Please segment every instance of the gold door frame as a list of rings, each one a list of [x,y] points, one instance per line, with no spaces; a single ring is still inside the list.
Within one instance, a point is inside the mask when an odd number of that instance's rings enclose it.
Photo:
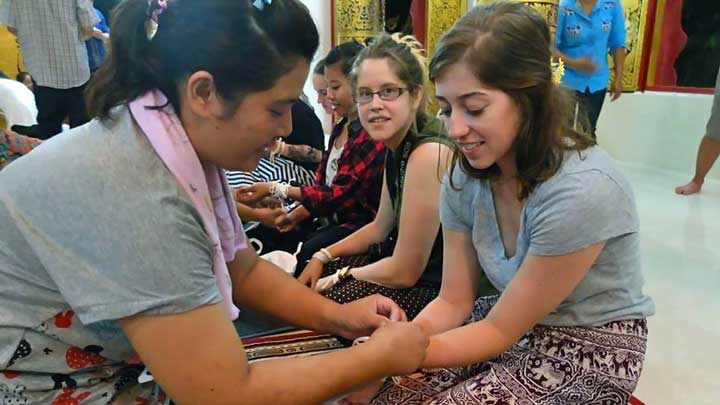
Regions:
[[[467,12],[468,0],[427,0],[426,41],[426,51],[429,59],[433,54],[436,47],[442,35],[449,30],[458,19]],[[433,115],[438,111],[439,107],[435,95],[434,85],[431,84],[427,90],[427,96],[428,104],[425,109]]]
[[[441,36],[463,15],[467,12],[467,0],[427,0],[426,43],[427,54],[432,55],[438,43]]]
[[[384,30],[384,2],[393,0],[334,0],[332,4],[334,19],[334,27],[333,38],[336,45],[353,39],[361,41],[368,37],[376,35]],[[431,56],[441,36],[453,25],[455,21],[467,11],[468,0],[426,0],[426,30],[425,34],[427,54]],[[427,108],[429,112],[433,113],[437,111],[436,101],[434,99],[434,89],[430,88],[428,92],[430,103]]]
[[[627,35],[626,42],[626,48],[628,52],[626,57],[623,80],[623,89],[627,91],[637,91],[640,86],[639,79],[642,68],[642,63],[643,49],[645,42],[647,20],[647,16],[650,0],[623,0],[623,7],[625,12],[626,28]]]
[[[361,41],[368,37],[375,35],[384,30],[384,2],[393,0],[333,0],[334,30],[333,35],[334,43],[338,44],[355,39]],[[430,55],[441,35],[449,29],[455,21],[467,11],[467,0],[427,0],[426,23],[426,48]]]
[[[362,42],[367,38],[376,35],[384,30],[384,0],[334,0],[332,3],[332,10],[334,18],[333,24],[334,30],[333,35],[334,45],[336,45],[355,40]]]

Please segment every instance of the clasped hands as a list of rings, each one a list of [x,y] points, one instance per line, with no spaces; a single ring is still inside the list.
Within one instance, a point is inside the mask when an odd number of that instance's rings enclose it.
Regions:
[[[271,195],[272,182],[263,182],[244,187],[238,188],[234,193],[234,197],[237,202],[253,207],[260,222],[269,227],[274,227],[283,233],[290,232],[300,223],[311,216],[309,212],[302,206],[288,213],[283,207],[283,202]]]

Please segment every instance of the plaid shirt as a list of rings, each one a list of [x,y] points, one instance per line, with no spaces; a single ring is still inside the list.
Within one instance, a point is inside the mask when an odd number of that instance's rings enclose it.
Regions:
[[[338,162],[337,174],[333,180],[331,186],[327,186],[325,179],[330,147],[324,154],[316,175],[316,185],[302,187],[303,205],[315,216],[333,217],[344,227],[352,229],[358,229],[373,220],[378,210],[383,179],[384,163],[386,151],[384,144],[372,140],[358,120],[347,124],[347,119],[343,119],[334,127],[328,145],[333,145],[345,125],[349,125],[348,130],[348,138]]]
[[[0,4],[0,23],[16,28],[25,64],[39,86],[63,89],[79,87],[88,81],[90,77],[87,49],[82,38],[83,28],[91,28],[100,21],[95,13],[91,0],[3,0]]]

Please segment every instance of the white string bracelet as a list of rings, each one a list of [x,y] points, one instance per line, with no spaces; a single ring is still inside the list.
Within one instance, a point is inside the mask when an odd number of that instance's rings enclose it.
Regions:
[[[332,261],[336,259],[332,255],[327,248],[321,248],[320,251],[321,252],[327,257],[329,261]]]
[[[326,248],[323,248],[313,254],[312,257],[320,261],[321,263],[326,264],[334,260],[333,256],[332,256]]]
[[[285,144],[283,140],[282,139],[278,139],[275,143],[270,151],[270,154],[269,159],[271,164],[274,164],[276,156],[282,156],[282,152],[283,152]]]
[[[287,145],[283,139],[280,139],[278,142],[279,145],[277,149],[276,154],[278,156],[284,156],[286,152],[286,149]]]
[[[363,336],[365,337],[360,337],[354,340],[352,344],[352,346],[356,346],[362,344],[366,342],[371,338],[367,336]]]
[[[290,185],[286,183],[274,182],[270,187],[269,191],[272,196],[277,199],[284,200],[288,198],[288,193]]]
[[[326,264],[330,262],[329,258],[323,253],[320,251],[313,253],[312,258],[319,260],[322,264]]]

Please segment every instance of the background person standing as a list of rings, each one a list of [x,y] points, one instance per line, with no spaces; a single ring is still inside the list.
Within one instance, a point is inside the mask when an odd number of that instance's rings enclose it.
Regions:
[[[91,0],[55,0],[35,1],[5,0],[0,7],[0,23],[7,25],[10,31],[18,37],[26,66],[36,82],[35,93],[38,109],[38,133],[48,138],[60,132],[63,121],[68,116],[70,127],[76,127],[89,121],[85,107],[84,90],[90,76],[87,51],[84,40],[92,36],[94,26],[100,21],[95,13]]]

